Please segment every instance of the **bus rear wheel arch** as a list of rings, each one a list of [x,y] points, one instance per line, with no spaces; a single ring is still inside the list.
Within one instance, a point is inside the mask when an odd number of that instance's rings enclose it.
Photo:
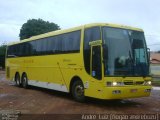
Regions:
[[[21,80],[22,82],[22,87],[24,88],[28,88],[28,78],[26,73],[23,73],[22,76]]]
[[[76,101],[80,102],[84,102],[85,101],[84,88],[83,82],[79,79],[77,79],[73,81],[72,80],[70,92],[72,96]]]

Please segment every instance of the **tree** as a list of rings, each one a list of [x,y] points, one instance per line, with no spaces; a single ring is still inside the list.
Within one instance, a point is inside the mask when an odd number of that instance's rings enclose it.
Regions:
[[[60,28],[57,24],[51,22],[45,21],[41,19],[30,19],[25,23],[23,24],[20,30],[20,35],[19,33],[20,40],[26,39],[31,37],[32,36],[38,35],[41,34],[52,31],[57,30],[61,29]]]
[[[0,44],[0,67],[5,68],[5,58],[6,48],[7,46],[4,42],[1,46]]]
[[[2,43],[4,44],[0,45],[0,55],[5,55],[6,51],[6,47],[7,47],[6,43]]]

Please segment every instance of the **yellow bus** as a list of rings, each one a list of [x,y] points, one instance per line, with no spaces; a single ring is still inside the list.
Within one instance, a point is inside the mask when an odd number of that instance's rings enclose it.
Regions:
[[[69,29],[55,31],[43,34],[26,39],[19,42],[10,44],[7,49],[6,56],[6,75],[8,79],[15,81],[16,85],[22,87],[27,88],[28,85],[34,86],[66,92],[71,94],[75,100],[80,101],[84,101],[86,96],[101,99],[120,99],[141,97],[145,97],[150,95],[151,89],[151,79],[149,65],[149,56],[147,48],[143,30],[138,28],[121,25],[101,23],[93,23]]]

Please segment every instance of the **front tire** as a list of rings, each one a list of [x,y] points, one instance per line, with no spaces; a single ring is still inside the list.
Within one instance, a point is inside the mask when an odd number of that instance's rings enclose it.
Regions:
[[[79,81],[75,81],[72,86],[72,92],[71,90],[73,98],[77,101],[80,102],[84,102],[85,100],[84,91],[84,87],[82,81],[78,80]]]
[[[28,88],[28,79],[26,74],[23,74],[22,79],[22,87],[24,88]]]

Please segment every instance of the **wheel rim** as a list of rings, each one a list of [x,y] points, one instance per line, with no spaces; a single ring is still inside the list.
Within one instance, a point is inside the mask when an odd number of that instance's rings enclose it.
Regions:
[[[17,79],[17,85],[20,85],[20,81],[21,80]]]
[[[27,78],[25,76],[23,79],[23,87],[27,86],[26,85]]]
[[[16,84],[19,85],[20,85],[20,79],[18,75],[16,77]]]
[[[82,85],[77,85],[75,88],[75,92],[77,97],[81,97],[84,96],[84,90]]]

